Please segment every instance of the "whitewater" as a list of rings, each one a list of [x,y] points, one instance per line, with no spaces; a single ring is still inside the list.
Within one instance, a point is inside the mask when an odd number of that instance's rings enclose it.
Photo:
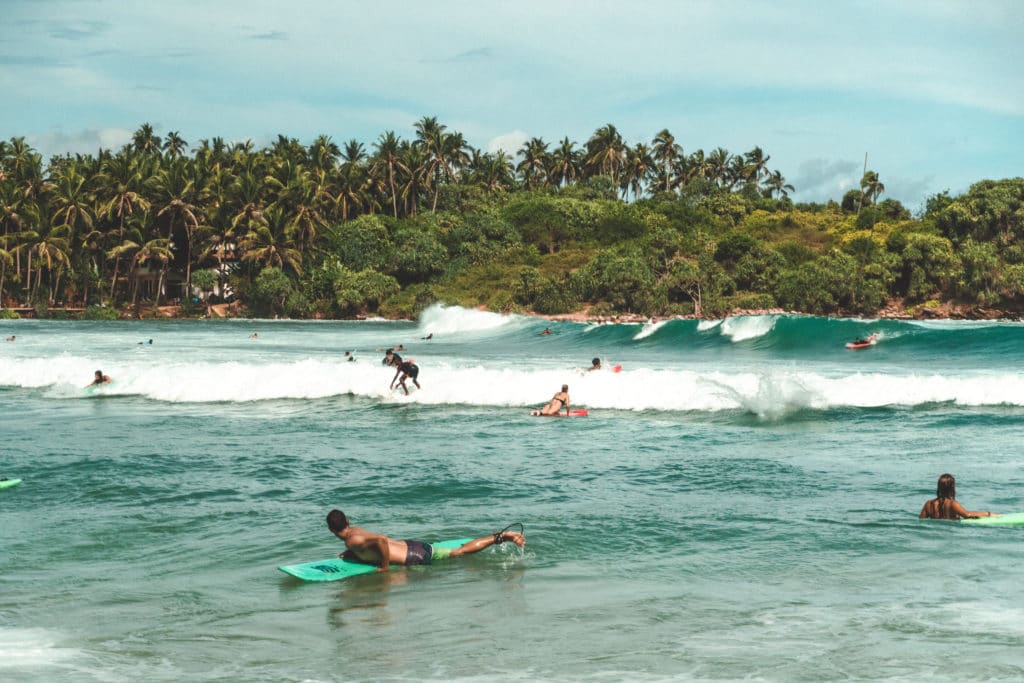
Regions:
[[[969,509],[1024,512],[1024,482],[1017,461],[1024,410],[1024,325],[1018,322],[871,320],[775,315],[621,324],[558,322],[436,304],[414,321],[177,320],[100,322],[0,320],[0,372],[0,476],[25,480],[0,497],[0,679],[29,681],[214,680],[907,680],[1014,680],[1024,676],[1021,634],[1020,530],[975,528],[916,519],[941,472],[956,474],[959,497]],[[277,565],[328,558],[341,550],[322,522],[331,507],[342,507],[357,523],[399,538],[439,539],[489,533],[517,521],[526,527],[526,550],[502,547],[456,562],[321,585],[301,584],[275,570]],[[590,417],[556,421],[528,416],[563,386]],[[421,389],[392,388],[395,371],[381,362],[388,347],[419,365]],[[845,342],[876,333],[878,342],[865,350],[846,350]],[[112,383],[87,390],[96,369],[112,377]],[[605,370],[587,371],[596,356]]]

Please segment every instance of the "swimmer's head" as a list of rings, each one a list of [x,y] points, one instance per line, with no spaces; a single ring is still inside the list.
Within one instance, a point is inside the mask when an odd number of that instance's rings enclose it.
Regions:
[[[344,530],[349,526],[349,522],[343,512],[337,509],[333,509],[328,514],[326,518],[327,524],[332,533],[336,534]]]
[[[940,476],[937,484],[936,497],[939,498],[953,499],[956,497],[955,490],[955,480],[952,474],[945,473]]]

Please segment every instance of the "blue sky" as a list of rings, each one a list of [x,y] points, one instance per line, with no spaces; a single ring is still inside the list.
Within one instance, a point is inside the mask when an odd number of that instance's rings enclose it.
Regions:
[[[280,133],[306,142],[323,133],[340,144],[354,137],[369,146],[386,129],[411,138],[415,120],[432,115],[479,148],[515,151],[527,137],[585,142],[597,127],[612,122],[630,143],[648,141],[666,126],[688,152],[720,146],[739,154],[759,144],[797,190],[796,200],[838,199],[859,181],[865,154],[891,195],[915,211],[929,194],[948,189],[957,194],[979,179],[1021,176],[1024,163],[1024,0],[922,0],[819,2],[796,0],[753,2],[555,0],[390,2],[230,0],[0,0],[0,138],[23,136],[44,155],[121,146],[142,122],[150,122],[160,135],[175,129],[190,143],[216,136],[265,145]]]

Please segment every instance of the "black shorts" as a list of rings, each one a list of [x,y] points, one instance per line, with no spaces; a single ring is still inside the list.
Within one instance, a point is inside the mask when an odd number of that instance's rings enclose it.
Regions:
[[[414,364],[410,364],[407,368],[403,369],[404,374],[413,379],[417,379],[418,377],[419,370],[418,366]]]
[[[422,565],[430,565],[432,562],[433,551],[430,545],[421,541],[415,540],[405,540],[407,547],[407,557],[405,563],[406,566]]]

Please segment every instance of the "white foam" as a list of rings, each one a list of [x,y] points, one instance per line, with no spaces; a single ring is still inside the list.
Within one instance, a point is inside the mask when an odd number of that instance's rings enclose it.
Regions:
[[[36,389],[55,399],[89,400],[104,396],[138,396],[175,403],[240,402],[281,399],[316,399],[347,394],[378,401],[501,406],[537,406],[549,399],[564,383],[569,384],[573,403],[592,408],[627,410],[697,411],[744,410],[766,417],[778,417],[794,410],[845,407],[911,406],[944,401],[969,406],[994,405],[1024,406],[1024,372],[974,372],[955,375],[900,373],[847,373],[774,365],[757,370],[706,370],[632,367],[621,372],[580,373],[574,368],[466,363],[457,359],[427,356],[419,360],[422,389],[407,396],[387,386],[396,373],[373,358],[346,363],[338,359],[308,358],[293,360],[210,361],[196,362],[143,356],[122,361],[111,375],[114,382],[87,393],[83,388],[93,375],[95,360],[65,355],[47,359],[13,359],[0,365],[0,385]]]
[[[722,321],[720,318],[715,320],[701,320],[698,322],[697,329],[698,332],[702,332],[713,329],[721,325]]]
[[[642,330],[633,337],[634,340],[639,340],[650,336],[653,334],[668,322],[667,319],[659,322],[653,322],[649,321],[643,324]]]
[[[38,669],[59,665],[79,656],[81,650],[59,646],[60,636],[55,632],[37,628],[0,628],[0,671],[20,671],[24,673],[30,673],[34,671],[39,674]]]
[[[757,316],[738,316],[725,319],[722,323],[720,329],[722,335],[730,338],[733,343],[764,336],[772,331],[779,316],[775,315],[761,315]]]
[[[429,307],[422,312],[419,322],[419,329],[425,334],[443,335],[448,336],[459,333],[476,332],[488,332],[500,329],[515,324],[528,324],[529,319],[521,316],[503,314],[464,308],[459,306],[448,306],[442,303],[438,303]]]

